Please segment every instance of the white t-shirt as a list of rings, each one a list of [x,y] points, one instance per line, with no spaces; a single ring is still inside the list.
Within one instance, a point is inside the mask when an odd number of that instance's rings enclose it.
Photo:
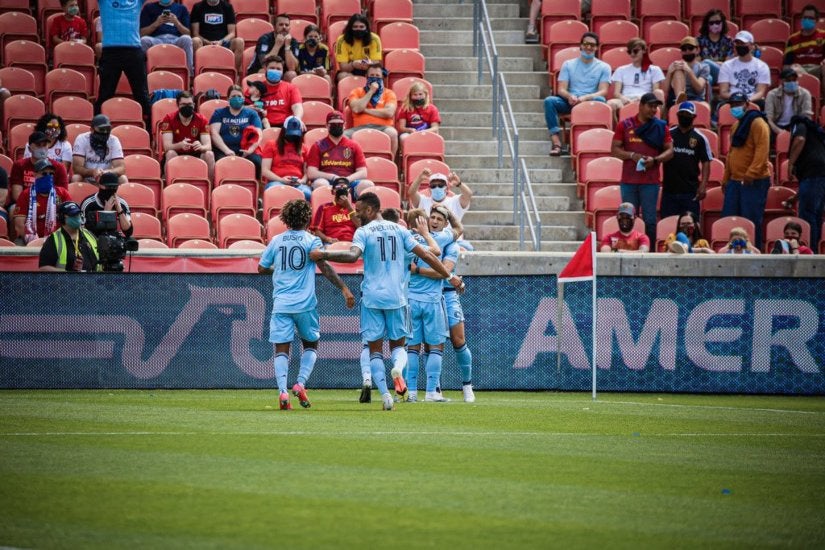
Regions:
[[[469,204],[466,209],[461,206],[460,201],[461,195],[453,195],[445,198],[440,204],[448,208],[460,222],[467,209],[469,211]],[[423,194],[420,194],[420,196],[418,208],[422,209],[429,215],[432,207],[435,203],[431,196]]]
[[[66,140],[62,141],[56,141],[54,145],[48,150],[48,158],[54,161],[72,164],[72,146],[70,142]],[[32,156],[28,144],[26,144],[23,157],[28,158]]]
[[[124,158],[121,143],[117,137],[110,135],[107,144],[107,150],[106,154],[102,159],[94,150],[90,144],[90,139],[91,131],[78,135],[75,141],[72,154],[85,157],[84,167],[91,170],[98,169],[105,170],[111,168],[112,160]]]
[[[621,82],[622,85],[621,94],[626,97],[633,99],[639,99],[643,94],[654,91],[653,85],[663,81],[665,78],[662,69],[655,65],[650,65],[647,71],[642,71],[640,67],[636,67],[632,64],[627,64],[616,69],[611,78],[611,83]]]
[[[730,84],[730,93],[740,92],[750,97],[756,92],[757,85],[764,84],[770,86],[771,80],[770,70],[767,64],[759,59],[753,58],[747,63],[742,62],[739,58],[733,58],[724,62],[720,69],[718,82],[722,83],[726,82]]]

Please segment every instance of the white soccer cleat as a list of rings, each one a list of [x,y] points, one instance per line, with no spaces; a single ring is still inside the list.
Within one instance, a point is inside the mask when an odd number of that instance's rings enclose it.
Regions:
[[[426,402],[448,402],[451,400],[444,397],[441,393],[437,392],[426,392],[424,400]]]
[[[417,391],[411,390],[408,393],[406,401],[409,402],[418,402],[417,395]]]
[[[383,410],[388,411],[392,411],[394,408],[394,403],[392,395],[389,393],[385,393],[382,397],[383,404],[382,406]]]
[[[463,385],[463,391],[464,401],[468,403],[475,403],[475,396],[473,390],[472,384]]]

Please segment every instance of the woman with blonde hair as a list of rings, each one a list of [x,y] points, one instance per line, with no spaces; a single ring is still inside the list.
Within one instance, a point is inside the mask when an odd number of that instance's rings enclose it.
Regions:
[[[431,101],[427,87],[423,82],[417,81],[411,85],[396,116],[396,127],[401,141],[410,134],[421,131],[438,132],[441,121],[439,111]]]
[[[750,243],[747,231],[741,227],[735,227],[730,230],[729,243],[719,250],[719,254],[760,254],[760,251]]]

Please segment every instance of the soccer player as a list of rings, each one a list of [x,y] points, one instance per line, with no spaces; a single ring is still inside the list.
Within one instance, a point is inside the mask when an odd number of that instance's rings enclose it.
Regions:
[[[270,341],[275,344],[274,368],[279,392],[279,405],[281,410],[291,410],[287,387],[287,380],[290,345],[294,338],[296,326],[303,345],[298,378],[291,390],[305,409],[311,406],[306,393],[305,386],[316,362],[319,337],[319,319],[315,289],[315,269],[316,265],[327,279],[341,290],[348,308],[353,308],[355,304],[354,296],[337,274],[324,260],[312,257],[311,252],[320,249],[322,245],[319,238],[305,231],[311,219],[311,207],[303,198],[287,202],[279,215],[289,230],[273,238],[262,255],[257,272],[273,275],[273,311],[270,323]]]
[[[403,397],[407,390],[402,374],[407,362],[405,340],[408,333],[407,308],[404,280],[409,264],[406,260],[406,253],[411,252],[425,261],[444,279],[449,279],[451,284],[461,292],[464,288],[460,278],[450,274],[436,256],[416,242],[411,233],[397,224],[385,221],[380,218],[381,205],[378,196],[370,192],[365,192],[356,203],[356,213],[362,224],[356,231],[350,251],[327,251],[315,249],[310,252],[310,259],[353,263],[363,255],[364,261],[364,275],[361,288],[363,298],[361,305],[361,338],[369,343],[372,378],[382,395],[383,410],[393,410],[394,405],[392,395],[388,392],[382,353],[384,337],[389,338],[393,364],[391,373],[397,394]]]

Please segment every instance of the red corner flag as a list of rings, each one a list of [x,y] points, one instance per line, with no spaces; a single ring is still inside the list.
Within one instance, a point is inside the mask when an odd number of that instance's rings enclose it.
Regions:
[[[558,283],[593,280],[594,275],[595,253],[595,246],[594,233],[591,232],[576,252],[567,265],[558,276]]]

